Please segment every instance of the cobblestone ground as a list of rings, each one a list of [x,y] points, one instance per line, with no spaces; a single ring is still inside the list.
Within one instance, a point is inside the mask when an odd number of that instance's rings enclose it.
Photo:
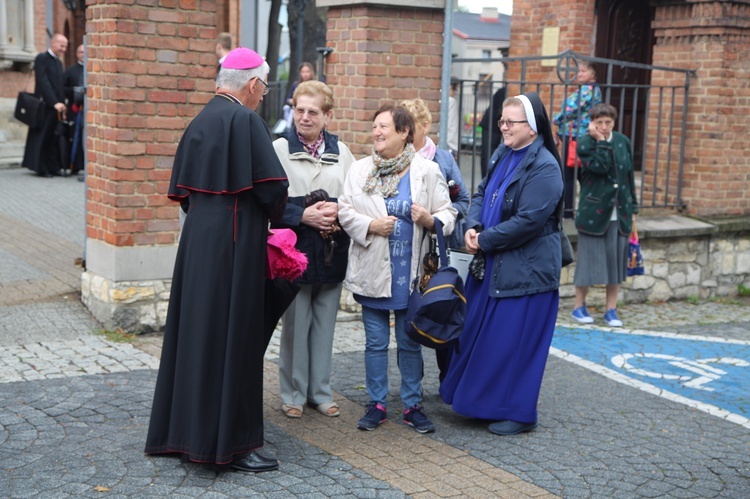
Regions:
[[[487,422],[460,417],[438,399],[437,371],[432,351],[425,351],[425,410],[438,427],[434,435],[418,435],[400,422],[395,350],[390,352],[390,420],[375,432],[360,432],[354,427],[365,405],[362,323],[354,316],[343,316],[337,326],[332,381],[342,413],[339,418],[327,418],[308,409],[300,420],[287,419],[279,410],[277,369],[278,335],[268,349],[265,379],[266,453],[281,461],[280,471],[255,475],[182,464],[171,457],[147,457],[142,454],[161,344],[158,334],[117,342],[99,333],[100,326],[79,302],[80,268],[75,263],[82,253],[83,185],[70,178],[40,179],[18,169],[0,171],[0,471],[0,497],[462,497],[676,497],[750,498],[750,426],[741,423],[750,413],[747,369],[736,366],[710,379],[715,404],[727,404],[738,416],[737,423],[687,396],[675,397],[680,380],[650,380],[630,373],[611,375],[615,366],[570,360],[574,356],[550,356],[539,403],[540,427],[532,433],[500,438],[486,432]],[[705,361],[714,346],[729,356],[741,357],[750,343],[750,302],[740,299],[696,303],[674,303],[621,306],[626,335],[598,326],[580,332],[568,318],[570,303],[561,304],[556,350],[576,351],[578,359],[597,349],[578,340],[576,334],[608,335],[641,352],[658,344],[663,354],[686,338],[698,340]],[[690,348],[680,346],[679,354],[687,358]],[[660,389],[660,382],[675,384]]]

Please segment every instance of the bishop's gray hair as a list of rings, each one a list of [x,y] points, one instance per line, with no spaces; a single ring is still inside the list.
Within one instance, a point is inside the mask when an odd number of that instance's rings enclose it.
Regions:
[[[231,91],[240,91],[251,79],[256,77],[264,81],[270,70],[268,64],[264,61],[262,65],[256,68],[246,70],[221,68],[216,79],[216,86],[227,89]]]

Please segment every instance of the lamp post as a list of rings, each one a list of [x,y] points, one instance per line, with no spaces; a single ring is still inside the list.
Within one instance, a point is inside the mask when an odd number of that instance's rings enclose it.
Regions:
[[[62,0],[62,1],[66,8],[72,12],[76,11],[79,5],[79,1],[77,0]],[[80,4],[81,3],[85,4],[85,0],[81,0]]]
[[[319,54],[318,59],[318,69],[319,75],[317,79],[325,83],[326,79],[325,74],[325,63],[327,56],[335,49],[331,47],[317,47],[316,49]]]

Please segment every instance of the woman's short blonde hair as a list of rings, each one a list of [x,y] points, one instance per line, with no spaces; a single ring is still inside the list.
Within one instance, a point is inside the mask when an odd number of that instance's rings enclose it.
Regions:
[[[297,100],[300,95],[306,95],[312,97],[323,96],[322,112],[326,113],[332,109],[333,109],[334,105],[333,93],[329,86],[320,81],[314,80],[302,82],[295,89],[292,99],[293,106],[297,106]]]
[[[413,118],[415,123],[420,125],[427,122],[427,127],[430,126],[432,118],[431,113],[422,99],[417,98],[412,100],[405,100],[400,103],[400,107],[403,107],[409,111]]]

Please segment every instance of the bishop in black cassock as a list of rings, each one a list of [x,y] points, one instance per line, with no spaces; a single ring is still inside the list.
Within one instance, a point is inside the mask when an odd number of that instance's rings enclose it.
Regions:
[[[283,311],[277,311],[275,317],[266,316],[273,297],[267,295],[268,283],[265,277],[266,244],[269,220],[281,218],[286,203],[288,180],[273,148],[270,133],[264,121],[254,111],[264,94],[268,65],[254,51],[239,47],[227,56],[217,82],[217,93],[186,129],[177,149],[168,195],[170,199],[180,202],[187,215],[180,240],[174,271],[160,367],[157,380],[145,452],[149,454],[176,453],[191,461],[225,465],[243,471],[268,471],[279,468],[277,461],[259,455],[255,450],[263,446],[263,359],[271,329]],[[230,71],[245,74],[244,85],[229,77]]]

